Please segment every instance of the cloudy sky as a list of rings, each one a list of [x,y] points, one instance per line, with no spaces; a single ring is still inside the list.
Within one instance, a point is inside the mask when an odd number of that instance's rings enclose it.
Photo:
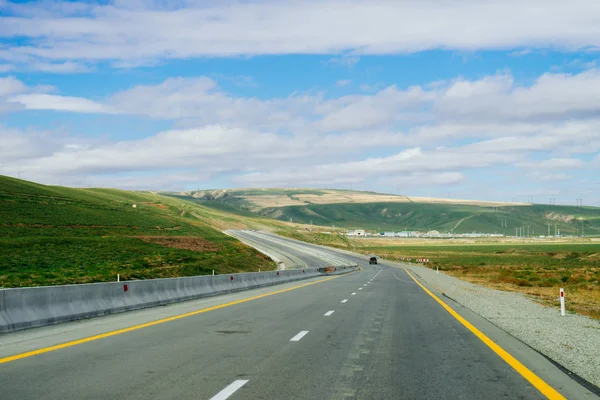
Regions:
[[[138,0],[87,2],[15,2],[0,0],[0,174],[51,184],[162,190],[245,187],[320,187],[369,190],[425,196],[534,202],[573,204],[581,197],[585,204],[600,204],[600,4],[597,0],[545,1],[477,0],[419,0],[389,1],[355,0],[154,1]]]

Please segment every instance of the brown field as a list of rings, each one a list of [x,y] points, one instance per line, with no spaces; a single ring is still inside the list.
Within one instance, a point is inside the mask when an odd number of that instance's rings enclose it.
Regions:
[[[219,250],[219,246],[211,242],[198,237],[168,236],[138,236],[138,238],[146,242],[157,244],[167,247],[189,250],[200,252],[215,252]]]
[[[400,195],[394,195],[374,194],[357,192],[329,191],[323,190],[324,194],[319,195],[315,194],[306,194],[298,193],[291,196],[268,194],[262,195],[240,196],[256,206],[255,210],[274,207],[299,206],[310,204],[362,203],[394,202],[403,203],[407,203],[411,202],[422,203],[461,204],[488,206],[508,206],[521,205],[526,206],[531,204],[523,203],[491,202],[484,201],[457,199],[431,198],[421,197],[411,197]]]

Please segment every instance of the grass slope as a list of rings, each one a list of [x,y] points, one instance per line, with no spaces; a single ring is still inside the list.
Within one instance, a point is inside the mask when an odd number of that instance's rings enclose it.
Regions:
[[[583,218],[583,228],[587,235],[598,235],[600,231],[600,208],[588,207],[581,210],[575,207],[542,205],[523,206],[487,207],[472,205],[447,204],[391,203],[368,203],[364,204],[330,204],[268,208],[261,211],[261,215],[282,220],[292,220],[299,223],[320,225],[386,231],[418,230],[423,231],[436,230],[442,232],[468,233],[472,232],[499,233],[514,235],[516,227],[529,226],[530,235],[547,235],[549,223],[554,235],[554,224],[565,234],[575,234],[581,230],[582,223],[578,218]],[[502,225],[502,220],[506,221],[506,229]]]
[[[274,264],[259,253],[215,229],[224,224],[239,225],[240,217],[179,200],[150,193],[140,193],[109,189],[75,189],[42,185],[7,177],[0,176],[0,247],[2,254],[0,261],[0,287],[12,287],[108,281],[115,279],[118,273],[125,279],[135,279],[184,276],[212,273],[213,268],[217,273],[239,272],[273,268]],[[169,237],[182,248],[168,247],[138,237]],[[206,245],[198,252],[198,245],[186,247],[192,238],[201,238]]]

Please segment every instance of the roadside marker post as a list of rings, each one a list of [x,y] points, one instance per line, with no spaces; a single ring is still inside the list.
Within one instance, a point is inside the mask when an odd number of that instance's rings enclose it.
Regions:
[[[566,315],[565,310],[565,301],[564,292],[564,288],[560,288],[560,302],[561,312],[561,316],[565,316]]]
[[[215,271],[213,269],[212,271],[212,275],[214,276],[215,275]]]
[[[439,274],[439,266],[436,266],[436,274],[440,275]]]
[[[117,274],[117,282],[120,282],[120,274]]]

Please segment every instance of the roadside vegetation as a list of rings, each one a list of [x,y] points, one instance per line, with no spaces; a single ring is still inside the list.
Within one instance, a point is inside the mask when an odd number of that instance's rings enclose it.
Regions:
[[[275,269],[275,264],[261,254],[219,231],[228,228],[262,228],[261,220],[246,219],[247,225],[239,216],[217,211],[188,202],[151,193],[130,192],[110,189],[76,189],[46,186],[0,176],[0,287],[15,287],[114,281],[119,273],[122,279],[141,279],[186,276],[213,273],[226,273]]]
[[[530,241],[468,240],[406,240],[377,238],[369,239],[350,239],[342,235],[293,232],[282,232],[280,234],[307,242],[331,246],[364,254],[374,254],[391,261],[399,261],[402,257],[411,258],[413,263],[421,257],[431,260],[426,266],[433,269],[437,267],[443,272],[464,280],[501,290],[520,292],[531,296],[543,304],[556,306],[560,287],[565,288],[569,310],[600,319],[600,241],[586,240],[564,240],[551,243],[542,243]]]

